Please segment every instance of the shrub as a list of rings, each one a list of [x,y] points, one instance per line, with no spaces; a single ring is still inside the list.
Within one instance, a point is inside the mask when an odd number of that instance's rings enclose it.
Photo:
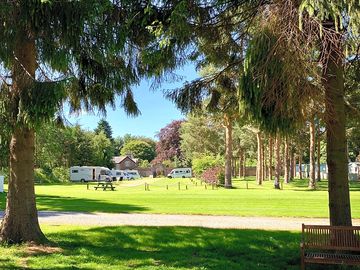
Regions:
[[[55,167],[54,169],[44,168],[46,169],[39,168],[35,169],[35,182],[38,183],[51,183],[68,182],[70,178],[69,173],[69,169],[68,169],[64,167]]]
[[[47,183],[52,182],[50,178],[50,177],[45,170],[41,168],[36,168],[34,172],[34,179],[35,183]]]
[[[215,167],[209,168],[202,173],[201,178],[203,180],[207,183],[212,184],[224,184],[224,178],[225,180],[224,173],[224,168],[219,166]]]
[[[194,158],[192,162],[192,167],[193,171],[196,176],[201,176],[207,169],[215,167],[220,167],[224,164],[223,163],[222,159],[218,156],[216,157],[212,155],[208,155],[197,158]]]
[[[57,167],[52,170],[52,177],[55,182],[69,182],[70,177],[70,173],[68,168],[64,167]]]

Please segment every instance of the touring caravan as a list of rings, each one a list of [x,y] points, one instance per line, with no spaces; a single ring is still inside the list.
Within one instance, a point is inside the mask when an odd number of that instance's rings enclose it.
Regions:
[[[78,182],[99,181],[110,181],[112,180],[112,176],[111,172],[108,168],[104,167],[92,166],[74,166],[70,168],[70,181],[74,182]]]
[[[177,169],[173,169],[168,175],[168,178],[191,178],[192,176],[192,172],[191,168],[175,168]]]

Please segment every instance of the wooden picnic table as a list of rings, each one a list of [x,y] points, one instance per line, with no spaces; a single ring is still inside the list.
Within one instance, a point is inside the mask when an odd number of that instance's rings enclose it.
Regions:
[[[113,191],[115,190],[115,186],[113,186],[112,181],[109,181],[101,182],[100,181],[96,184],[98,185],[93,188],[96,190],[99,188],[103,190],[104,192],[107,189],[109,189]]]

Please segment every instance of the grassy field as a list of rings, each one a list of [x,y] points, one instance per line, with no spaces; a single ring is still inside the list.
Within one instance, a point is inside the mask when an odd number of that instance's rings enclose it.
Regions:
[[[115,269],[120,270],[127,269],[166,270],[181,270],[185,269],[198,270],[222,269],[226,270],[247,269],[251,270],[264,269],[299,269],[300,262],[299,255],[299,245],[300,237],[299,233],[271,231],[249,230],[227,230],[175,227],[149,227],[145,228],[133,227],[99,227],[44,226],[43,230],[51,241],[55,242],[55,248],[45,249],[23,246],[0,246],[0,269],[45,269],[49,270],[72,269]]]
[[[153,213],[226,215],[253,216],[328,217],[327,181],[321,182],[317,190],[313,191],[307,189],[307,180],[297,180],[289,184],[284,184],[282,190],[274,190],[272,182],[266,181],[262,186],[258,186],[252,178],[247,181],[234,180],[235,188],[230,190],[221,188],[212,190],[211,186],[207,186],[207,190],[198,180],[196,185],[188,179],[181,180],[157,179],[144,179],[140,180],[120,182],[115,191],[95,191],[92,185],[88,191],[85,184],[36,185],[37,203],[39,210],[81,211],[89,212],[134,213]],[[353,218],[360,218],[360,182],[351,183],[351,199]],[[0,208],[5,209],[5,195],[0,193]],[[150,191],[144,191],[144,182],[150,183]],[[177,190],[179,180],[181,184],[181,190]]]

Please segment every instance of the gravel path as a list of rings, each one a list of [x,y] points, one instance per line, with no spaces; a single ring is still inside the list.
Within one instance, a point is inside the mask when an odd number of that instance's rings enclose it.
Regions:
[[[131,214],[121,213],[117,214],[103,213],[62,212],[54,211],[39,211],[39,219],[40,223],[54,225],[78,225],[101,226],[117,226],[121,225],[140,226],[186,226],[195,227],[218,228],[249,229],[280,230],[301,230],[301,224],[321,224],[325,225],[329,224],[328,219],[316,218],[295,218],[263,217],[248,217],[226,216],[189,215],[142,214]],[[353,225],[360,225],[360,219],[353,220]],[[0,217],[3,217],[3,212],[0,212]]]

